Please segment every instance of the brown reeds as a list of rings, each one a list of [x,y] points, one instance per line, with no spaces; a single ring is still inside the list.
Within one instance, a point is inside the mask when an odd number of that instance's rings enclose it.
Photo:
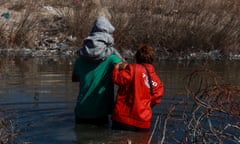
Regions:
[[[239,142],[239,137],[240,129],[239,125],[240,113],[240,98],[239,100],[240,94],[240,86],[234,86],[230,84],[227,84],[222,80],[213,72],[206,69],[201,69],[203,70],[198,70],[189,75],[189,83],[187,89],[189,93],[194,99],[195,104],[193,113],[192,114],[192,119],[187,125],[188,128],[194,128],[191,130],[197,130],[196,133],[201,133],[199,134],[203,137],[196,140],[209,141],[214,139],[219,143],[224,143],[227,141],[232,141]],[[193,79],[195,79],[198,77],[200,84],[198,90],[191,89],[190,85],[193,85]],[[208,130],[200,126],[204,121],[207,126]],[[218,124],[213,125],[216,121]],[[229,131],[230,128],[233,131]],[[223,124],[219,123],[218,122],[222,122]]]
[[[239,100],[240,92],[240,86],[232,86],[234,85],[224,83],[214,72],[209,70],[204,69],[202,70],[194,71],[189,77],[188,90],[192,96],[193,96],[196,103],[202,107],[203,107],[212,111],[217,111],[225,113],[233,116],[237,118],[240,118],[240,108],[239,110],[240,104]],[[197,91],[193,91],[191,88],[190,90],[193,80],[195,77],[199,77],[200,84],[199,87]]]
[[[12,144],[14,143],[14,139],[16,135],[15,128],[15,126],[13,122],[11,121],[6,121],[5,119],[1,118],[0,119],[0,144]]]
[[[227,84],[217,75],[213,71],[203,68],[194,71],[186,77],[187,84],[186,85],[186,92],[187,98],[171,106],[168,113],[165,117],[163,124],[163,128],[159,129],[161,137],[160,143],[240,143],[240,136],[239,138],[240,131],[239,121],[240,117],[240,86],[234,86],[230,84]],[[177,115],[175,111],[179,109],[185,105],[189,105],[188,101],[193,101],[192,106],[187,108]]]
[[[149,43],[156,47],[159,53],[166,56],[177,55],[182,55],[188,53],[203,51],[207,52],[213,50],[219,50],[222,54],[239,53],[240,39],[240,21],[239,17],[240,13],[240,4],[238,0],[194,0],[152,0],[148,1],[140,0],[126,0],[118,1],[102,0],[96,1],[90,0],[74,0],[70,1],[62,0],[49,0],[31,1],[21,0],[20,3],[7,7],[14,11],[24,11],[29,9],[33,11],[22,15],[22,20],[17,22],[17,30],[9,32],[15,37],[21,35],[21,39],[13,41],[13,45],[28,46],[28,41],[33,41],[42,38],[37,36],[29,39],[29,35],[33,32],[38,32],[39,35],[43,33],[52,34],[51,36],[58,37],[61,33],[64,37],[71,36],[78,39],[71,44],[78,46],[82,44],[83,38],[87,36],[91,28],[93,20],[100,15],[105,15],[110,18],[116,28],[115,36],[115,46],[120,49],[133,49],[141,43]],[[6,35],[2,28],[5,24],[1,23],[0,35],[4,41],[9,41],[9,37],[5,36]],[[56,12],[51,14],[51,11],[46,10],[45,7],[49,7]],[[1,42],[2,47],[6,46],[6,42]],[[55,33],[52,33],[54,25],[59,25],[54,29]],[[32,15],[33,13],[37,14],[37,20]],[[47,24],[40,22],[47,20]],[[33,44],[31,47],[37,46]]]
[[[206,0],[200,0],[194,1],[188,0],[176,1],[172,0],[168,1],[164,0],[138,1],[128,1],[126,0],[120,4],[117,0],[113,6],[113,19],[117,25],[119,37],[116,34],[116,38],[119,43],[120,47],[134,48],[136,44],[143,43],[150,43],[157,47],[162,48],[158,50],[166,55],[174,53],[178,54],[201,51],[209,51],[215,49],[222,51],[224,53],[235,52],[239,51],[239,46],[238,42],[240,37],[238,28],[240,23],[238,16],[239,14],[239,1],[235,0],[228,1],[224,0],[218,0],[214,1]],[[124,2],[128,5],[124,5]]]
[[[0,35],[1,39],[0,46],[6,48],[14,48],[18,47],[19,48],[27,47],[34,48],[33,44],[35,40],[37,31],[38,18],[35,12],[36,12],[38,8],[30,1],[26,1],[22,0],[21,1],[17,1],[11,4],[6,4],[8,7],[9,5],[8,10],[13,11],[15,11],[15,13],[11,12],[9,12],[9,18],[7,19],[1,18],[4,19],[0,24]]]

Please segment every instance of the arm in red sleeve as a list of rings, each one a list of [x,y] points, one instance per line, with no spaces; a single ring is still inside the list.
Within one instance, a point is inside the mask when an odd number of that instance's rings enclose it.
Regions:
[[[158,83],[156,87],[154,87],[154,95],[152,96],[151,103],[151,107],[155,106],[155,105],[160,103],[161,101],[161,99],[163,95],[164,91],[164,87],[163,82],[161,82],[160,78],[157,83]]]
[[[114,68],[112,74],[112,79],[115,84],[120,85],[124,85],[128,84],[131,80],[131,71],[129,66],[128,65],[125,69],[121,70],[117,69],[119,68]]]

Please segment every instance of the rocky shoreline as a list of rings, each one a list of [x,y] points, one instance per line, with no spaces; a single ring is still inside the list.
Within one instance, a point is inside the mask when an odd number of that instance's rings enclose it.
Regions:
[[[2,46],[0,43],[0,57],[6,56],[41,57],[71,57],[76,55],[76,51],[80,48],[79,45],[88,31],[89,24],[81,23],[72,26],[68,22],[76,20],[82,17],[74,17],[74,8],[72,3],[71,7],[64,6],[60,7],[55,5],[51,5],[51,3],[34,3],[34,10],[32,11],[26,11],[33,7],[24,3],[14,0],[4,1],[0,6],[0,25],[2,28],[2,36],[6,40],[2,39]],[[170,44],[175,42],[169,39],[170,43],[165,44],[171,49],[165,48],[161,49],[156,47],[156,60],[174,60],[178,61],[187,60],[240,60],[240,54],[236,47],[236,51],[222,52],[219,47],[215,47],[208,51],[209,49],[197,48],[190,52],[186,48],[185,52],[173,53],[169,52],[174,49],[175,45]],[[96,13],[106,15],[110,15],[109,10],[108,12],[109,7],[103,7],[99,1],[89,1],[92,6],[92,10],[86,12],[86,16],[93,15]],[[120,52],[125,58],[129,59],[133,58],[134,53],[131,39],[130,42],[125,44],[128,49],[122,47]],[[72,36],[72,33],[69,33],[70,30],[74,31],[78,30],[83,34],[80,36]],[[30,26],[37,26],[37,30],[35,27],[29,28],[24,22],[29,20]],[[82,29],[68,29],[73,27],[78,28],[79,24],[84,28]],[[18,36],[16,30],[15,31],[16,26],[18,31],[24,30]],[[180,39],[183,45],[188,42]],[[116,13],[115,16],[123,14],[124,13]],[[26,41],[27,45],[20,45]],[[14,40],[19,43],[10,42]],[[28,41],[27,37],[32,37]],[[196,41],[201,43],[203,41]],[[152,28],[148,31],[151,32]],[[37,5],[38,9],[35,9]],[[30,13],[32,15],[26,15]],[[135,39],[138,39],[137,35]],[[123,43],[126,41],[120,41]],[[142,42],[141,41],[135,44]]]
[[[55,57],[73,57],[77,55],[77,52],[76,54],[78,48],[74,47],[71,47],[64,44],[55,44],[55,47],[47,48],[48,47],[32,48],[13,48],[1,49],[0,47],[0,56],[3,57],[13,56],[18,57],[50,57],[48,58]],[[224,55],[222,55],[220,51],[216,50],[212,50],[214,51],[204,52],[200,52],[185,54],[178,55],[178,56],[170,54],[166,55],[156,52],[156,60],[173,60],[177,61],[190,60],[240,60],[240,54],[234,54],[230,53],[228,56]],[[127,50],[119,52],[127,59],[132,59],[134,56],[134,51],[130,50]]]
[[[41,49],[19,48],[10,48],[8,49],[0,49],[0,55],[3,56],[15,56],[32,57],[44,57],[61,56],[66,56],[66,57],[70,56],[74,56],[75,54],[75,49],[73,48],[67,48],[69,49],[64,48],[48,49]]]

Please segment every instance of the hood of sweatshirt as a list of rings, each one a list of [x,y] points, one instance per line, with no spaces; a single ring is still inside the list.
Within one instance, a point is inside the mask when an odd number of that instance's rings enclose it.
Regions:
[[[111,34],[115,31],[115,28],[114,27],[106,17],[102,16],[98,17],[94,23],[91,33],[98,32],[105,32]]]
[[[90,34],[87,38],[84,39],[83,47],[79,50],[79,55],[83,58],[88,59],[86,60],[99,61],[104,60],[107,56],[114,53],[118,53],[113,46],[114,44],[114,40],[112,36],[111,37],[111,33],[113,33],[115,29],[108,19],[106,17],[102,16],[99,16],[94,23],[92,30]]]

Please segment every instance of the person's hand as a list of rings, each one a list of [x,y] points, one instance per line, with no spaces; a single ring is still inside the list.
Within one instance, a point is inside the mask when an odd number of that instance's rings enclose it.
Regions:
[[[120,70],[125,69],[128,64],[127,62],[123,62],[119,64],[119,68]]]
[[[115,68],[120,70],[125,69],[128,64],[127,62],[119,62],[121,63],[116,63],[115,66]]]
[[[115,69],[119,69],[119,66],[122,62],[118,63],[117,62],[114,66]]]
[[[122,62],[127,62],[125,58],[124,57],[120,58],[122,59]]]

